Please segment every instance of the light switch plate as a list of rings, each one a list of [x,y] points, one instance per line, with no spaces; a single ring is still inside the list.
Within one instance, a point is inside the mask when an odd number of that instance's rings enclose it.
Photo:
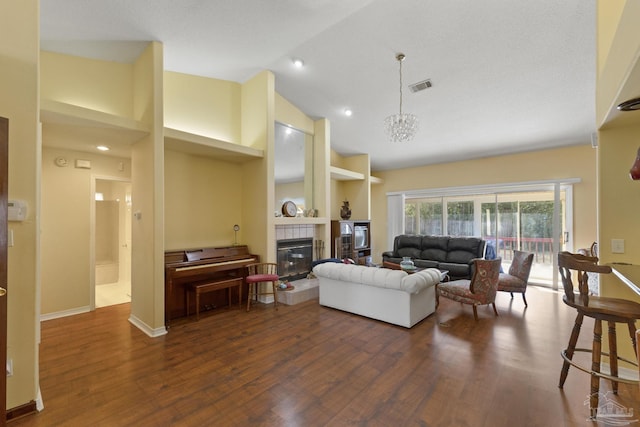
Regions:
[[[624,239],[612,239],[611,242],[611,252],[620,254],[625,252],[624,243]]]

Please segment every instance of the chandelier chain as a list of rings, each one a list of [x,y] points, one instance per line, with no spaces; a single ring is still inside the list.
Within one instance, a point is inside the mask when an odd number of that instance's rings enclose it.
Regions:
[[[399,112],[401,116],[402,114],[403,92],[402,89],[402,64],[404,57],[404,55],[402,58],[398,57],[399,65],[399,72],[400,76],[399,80],[400,84],[399,88],[400,96],[399,100],[400,98]]]
[[[400,94],[399,105],[399,114],[390,115],[385,119],[384,124],[385,130],[392,142],[404,142],[412,140],[418,128],[418,121],[415,115],[408,113],[403,113],[402,107],[403,101],[403,94],[402,67],[402,63],[405,57],[403,53],[398,53],[396,59],[399,63],[399,90]]]

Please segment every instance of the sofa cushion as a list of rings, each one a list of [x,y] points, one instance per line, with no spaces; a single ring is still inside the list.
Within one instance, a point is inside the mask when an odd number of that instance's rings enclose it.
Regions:
[[[452,278],[460,278],[471,277],[471,267],[469,264],[447,263],[440,263],[438,268],[444,271],[448,271],[449,276]]]
[[[451,237],[445,236],[422,236],[421,241],[421,247],[422,249],[418,258],[425,260],[430,260],[438,262],[442,262],[447,260],[448,242]]]
[[[408,275],[402,279],[401,286],[401,290],[412,294],[420,292],[424,288],[438,284],[441,280],[441,272],[437,269],[433,268],[431,269],[427,269]]]
[[[421,268],[439,268],[439,263],[438,261],[419,259],[413,259],[414,263],[416,267]]]
[[[317,264],[313,269],[313,273],[319,277],[324,277],[339,281],[355,283],[383,288],[400,290],[410,293],[416,293],[427,287],[437,284],[440,280],[440,274],[438,269],[420,271],[411,275],[401,270],[395,270],[384,268],[367,267],[359,265],[332,263]]]
[[[340,281],[350,282],[386,288],[399,288],[401,279],[409,274],[401,270],[395,270],[380,268],[368,267],[360,265],[337,263],[324,263],[314,267],[313,271],[316,276],[321,276]]]
[[[402,257],[420,258],[421,250],[421,244],[422,236],[410,235],[402,235],[397,238],[395,242],[396,246],[396,250],[397,256]]]
[[[394,251],[383,252],[383,261],[399,264],[403,256],[411,257],[415,265],[420,268],[435,268],[448,271],[450,276],[451,280],[462,278],[470,279],[473,272],[473,266],[469,265],[474,258],[483,258],[486,242],[479,237],[462,237],[419,235],[408,235],[404,234],[394,237]],[[419,246],[420,254],[416,253]],[[418,239],[421,244],[418,246]]]
[[[475,238],[452,237],[449,241],[448,251],[446,257],[446,263],[468,264],[474,258],[482,257],[481,245],[485,245],[481,239]]]

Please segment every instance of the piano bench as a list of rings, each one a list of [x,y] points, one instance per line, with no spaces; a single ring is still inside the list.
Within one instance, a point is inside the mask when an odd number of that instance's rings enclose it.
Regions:
[[[227,289],[229,308],[232,304],[231,297],[231,288],[237,286],[239,293],[239,304],[242,308],[242,293],[243,277],[234,277],[232,278],[200,281],[190,283],[185,286],[186,302],[186,315],[189,316],[189,307],[190,305],[189,296],[192,291],[195,295],[196,311],[196,320],[199,321],[200,301],[200,295],[206,293],[223,289]]]

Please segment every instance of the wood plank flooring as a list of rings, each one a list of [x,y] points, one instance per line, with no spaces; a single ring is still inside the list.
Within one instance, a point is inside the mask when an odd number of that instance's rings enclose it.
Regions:
[[[589,375],[572,368],[563,391],[557,387],[562,360],[559,354],[568,341],[575,313],[561,302],[560,294],[531,286],[526,295],[530,305],[526,310],[519,295],[512,300],[508,293],[499,293],[496,304],[501,317],[495,318],[490,307],[479,308],[479,322],[474,321],[471,308],[442,298],[437,312],[410,330],[320,306],[316,299],[292,306],[255,305],[249,313],[236,307],[203,313],[199,322],[189,320],[176,323],[165,337],[150,339],[128,322],[129,303],[98,309],[94,312],[43,322],[40,352],[41,389],[45,410],[10,422],[10,426],[408,426],[564,426],[607,425],[588,421]],[[619,395],[611,398],[640,417],[640,394],[638,387],[621,384]],[[593,323],[586,319],[578,346],[591,347]],[[619,328],[619,340],[627,339],[626,328]],[[602,380],[601,391],[610,391],[610,385]]]

